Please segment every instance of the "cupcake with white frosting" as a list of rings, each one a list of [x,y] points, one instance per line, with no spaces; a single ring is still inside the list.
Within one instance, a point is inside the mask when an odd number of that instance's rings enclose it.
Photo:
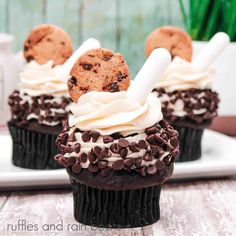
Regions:
[[[178,57],[175,57],[172,63],[154,90],[161,101],[162,105],[162,110],[166,120],[167,120],[178,130],[179,134],[181,149],[180,155],[177,161],[190,161],[199,159],[201,156],[201,141],[204,129],[210,125],[213,119],[217,116],[217,112],[219,101],[218,94],[211,89],[212,83],[212,77],[214,73],[211,69],[209,69],[203,72],[194,72],[190,63]]]
[[[96,68],[96,75],[102,75],[107,70],[109,78],[100,76],[98,84],[111,79],[117,84],[117,91],[95,91],[99,87],[95,84],[90,90],[79,97],[76,103],[71,106],[71,114],[63,132],[57,137],[57,142],[60,153],[54,157],[59,163],[65,166],[70,177],[74,196],[74,215],[76,220],[83,224],[114,228],[125,227],[138,227],[154,223],[160,218],[159,200],[162,184],[172,175],[174,158],[179,154],[178,134],[163,118],[160,101],[155,94],[150,94],[141,102],[136,100],[126,90],[129,86],[121,87],[115,75],[119,74],[118,79],[122,77],[129,80],[129,75],[123,76],[116,72],[120,62],[115,59],[120,58],[123,70],[127,72],[127,66],[120,54],[113,54],[109,51],[111,55],[109,69],[106,68],[106,63]],[[97,56],[109,50],[101,49],[99,53],[92,50],[81,56],[72,70],[73,72],[83,70],[77,66],[89,56],[93,58],[90,62],[90,71],[97,63]],[[92,72],[85,79],[89,83],[92,78]],[[73,79],[74,85],[80,78],[79,74]],[[73,91],[79,94],[77,90],[76,84]],[[69,90],[73,89],[69,85]]]
[[[201,142],[204,129],[209,126],[217,115],[219,101],[218,94],[212,90],[212,83],[214,75],[214,69],[208,66],[202,70],[198,70],[193,66],[193,62],[182,57],[181,53],[173,54],[173,61],[163,75],[156,85],[153,91],[161,101],[162,105],[162,111],[165,119],[179,132],[180,150],[180,156],[175,160],[180,161],[191,161],[199,159],[201,156]],[[174,42],[173,48],[178,46],[179,43],[184,49],[185,41]],[[177,32],[170,27],[169,30],[174,38],[178,32]],[[168,46],[168,40],[171,41],[171,38],[166,38],[166,43]],[[188,58],[193,57],[190,54]],[[157,42],[160,39],[156,38]]]
[[[22,69],[21,73],[19,74],[20,80],[16,90],[10,95],[8,101],[11,112],[11,119],[8,123],[9,128],[13,141],[12,161],[14,165],[25,168],[36,169],[51,169],[62,168],[53,160],[53,156],[58,152],[55,143],[56,136],[62,131],[62,124],[67,118],[69,111],[70,98],[68,94],[66,82],[68,75],[61,72],[62,66],[72,54],[72,43],[69,37],[65,31],[58,27],[53,25],[46,24],[35,27],[27,37],[24,43],[24,55],[27,62]]]

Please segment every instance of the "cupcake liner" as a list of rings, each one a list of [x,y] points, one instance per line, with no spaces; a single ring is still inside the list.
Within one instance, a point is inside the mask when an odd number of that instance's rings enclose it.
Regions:
[[[178,131],[179,135],[180,154],[178,158],[175,159],[175,162],[185,162],[192,161],[200,159],[201,155],[201,142],[204,129],[200,129],[187,127],[180,127],[176,125],[173,125],[174,128]]]
[[[22,128],[16,126],[8,123],[8,125],[13,142],[12,157],[12,161],[14,165],[24,168],[35,169],[54,169],[63,168],[54,160],[54,156],[58,153],[55,142],[57,135],[55,134],[48,134],[37,132],[32,131]]]
[[[74,216],[77,221],[82,224],[105,228],[124,228],[139,227],[155,223],[159,220],[160,216],[159,199],[162,185],[160,184],[155,186],[131,190],[105,190],[91,187],[81,184],[71,177],[70,179],[72,186],[74,202]]]

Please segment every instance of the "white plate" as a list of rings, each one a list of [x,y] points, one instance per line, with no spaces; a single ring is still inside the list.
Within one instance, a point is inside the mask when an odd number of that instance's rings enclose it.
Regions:
[[[206,130],[203,139],[203,154],[201,159],[196,161],[183,163],[176,163],[174,173],[171,179],[186,179],[204,177],[208,177],[227,176],[236,175],[236,140],[222,134],[212,131]],[[11,154],[12,142],[9,134],[0,134],[0,142],[1,146],[0,159],[0,188],[11,188],[20,187],[18,188],[26,187],[30,188],[37,187],[48,187],[46,186],[55,187],[69,185],[69,179],[65,169],[55,170],[30,170],[16,167],[11,164]]]

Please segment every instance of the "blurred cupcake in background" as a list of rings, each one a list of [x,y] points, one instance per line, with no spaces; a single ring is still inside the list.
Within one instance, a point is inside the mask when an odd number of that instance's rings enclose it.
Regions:
[[[55,142],[56,136],[62,131],[62,123],[68,117],[70,100],[67,90],[66,80],[67,76],[63,75],[59,70],[61,66],[72,54],[72,43],[67,33],[59,27],[52,25],[46,24],[35,27],[27,37],[24,43],[24,56],[27,62],[20,74],[20,82],[17,89],[9,97],[9,104],[11,111],[11,119],[8,123],[9,128],[13,141],[13,164],[19,167],[37,169],[52,169],[61,167],[53,160],[53,156],[57,153]]]
[[[177,160],[180,162],[198,160],[201,156],[201,142],[204,129],[208,127],[216,116],[219,102],[218,94],[212,90],[212,81],[214,74],[214,70],[208,66],[202,70],[196,70],[191,63],[192,57],[192,46],[191,39],[187,33],[178,28],[170,26],[164,26],[153,31],[148,37],[145,47],[145,50],[147,57],[154,48],[163,47],[169,50],[172,55],[173,60],[171,64],[163,75],[153,91],[159,98],[162,104],[162,111],[165,119],[179,132],[180,154]]]

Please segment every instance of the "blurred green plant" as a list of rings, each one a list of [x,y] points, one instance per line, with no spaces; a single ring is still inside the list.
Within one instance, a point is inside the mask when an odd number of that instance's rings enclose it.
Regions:
[[[236,0],[184,0],[179,0],[179,2],[184,22],[186,29],[194,40],[198,40],[205,41],[209,40],[216,32],[222,31],[227,33],[230,37],[232,41],[236,42]]]

